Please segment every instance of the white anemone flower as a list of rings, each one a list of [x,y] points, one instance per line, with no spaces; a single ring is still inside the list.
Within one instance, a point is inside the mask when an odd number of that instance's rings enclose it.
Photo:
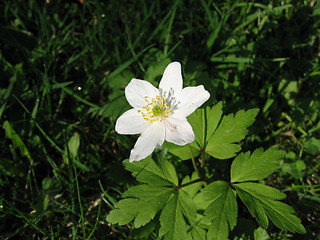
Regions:
[[[194,141],[195,137],[193,130],[186,117],[192,113],[206,101],[210,98],[210,93],[201,85],[194,87],[189,87],[183,88],[183,81],[181,71],[181,66],[179,62],[172,62],[166,68],[159,85],[159,89],[155,88],[152,84],[147,81],[133,78],[125,89],[125,95],[129,103],[133,108],[125,112],[117,119],[115,129],[120,134],[141,134],[131,151],[129,160],[130,162],[142,160],[151,154],[155,148],[161,147],[165,140],[178,145],[185,145]]]

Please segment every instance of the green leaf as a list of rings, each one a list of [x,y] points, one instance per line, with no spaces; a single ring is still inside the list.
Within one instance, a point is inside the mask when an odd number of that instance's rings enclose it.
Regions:
[[[258,228],[254,231],[254,240],[270,240],[270,236],[268,234],[266,230],[260,227]]]
[[[80,144],[80,136],[76,131],[73,136],[69,139],[67,146],[64,150],[63,154],[64,162],[67,164],[71,163],[69,158],[71,158],[74,165],[75,165],[80,169],[84,171],[89,172],[93,170],[87,166],[83,163],[77,157]]]
[[[175,193],[167,203],[163,209],[160,216],[160,222],[161,226],[159,230],[159,237],[163,237],[164,240],[173,240],[171,239],[180,240],[184,240],[189,238],[187,234],[189,226],[186,222],[186,219],[189,224],[195,224],[196,216],[196,207],[193,201],[189,195],[181,189],[180,190],[175,192]]]
[[[305,173],[304,170],[306,169],[306,165],[304,161],[300,160],[296,160],[295,162],[289,163],[282,163],[280,166],[282,170],[282,173],[288,173],[292,175],[295,179],[298,179],[303,177]]]
[[[126,169],[131,172],[134,177],[139,181],[143,183],[148,183],[152,185],[165,186],[171,186],[173,185],[178,186],[178,178],[174,167],[168,160],[162,160],[155,162],[150,156],[142,161],[129,162],[127,159],[123,163]]]
[[[256,149],[250,156],[250,152],[240,153],[235,159],[232,164],[231,169],[231,181],[234,182],[261,180],[274,172],[278,167],[279,160],[284,157],[285,153],[286,152],[278,150],[275,148],[270,148],[265,151],[264,152],[262,148]]]
[[[182,239],[186,239],[187,237],[187,227],[185,221],[183,217],[182,208],[180,203],[178,199],[178,193],[177,193],[173,195],[173,196],[166,205],[163,209],[160,216],[160,220],[161,226],[159,230],[159,235],[160,237],[164,236],[164,239],[167,240],[178,239],[176,240]]]
[[[206,109],[198,109],[192,114],[188,117],[188,120],[190,124],[191,124],[196,137],[196,141],[199,145],[201,149],[205,147],[208,140],[212,135],[216,128],[221,118],[222,112],[222,102],[219,102],[214,106],[210,109],[209,107],[206,107]]]
[[[129,199],[124,199],[115,204],[115,209],[111,211],[110,212],[106,219],[108,222],[116,224],[117,223],[121,225],[127,224],[128,223],[134,219],[138,214],[140,210],[136,207],[139,205],[139,199],[131,198],[127,198]]]
[[[205,211],[205,218],[212,222],[209,228],[207,238],[221,240],[228,239],[229,230],[231,230],[235,227],[237,220],[237,205],[236,198],[232,190],[227,182],[221,181],[217,181],[208,185],[204,190],[204,200],[210,200],[212,201]]]
[[[118,74],[113,76],[114,77],[109,77],[108,82],[107,82],[110,87],[113,91],[120,89],[124,89],[125,87],[132,78],[134,78],[134,74],[130,71],[128,70],[124,70]]]
[[[164,70],[166,67],[171,61],[169,58],[165,58],[158,61],[152,63],[148,63],[149,66],[145,74],[144,79],[145,79],[151,82],[156,82],[156,78],[159,77],[161,77],[163,74]]]
[[[80,136],[76,131],[73,136],[72,136],[68,142],[68,148],[70,153],[73,158],[75,158],[77,156],[79,147],[80,145]]]
[[[86,165],[79,161],[80,160],[74,159],[73,158],[73,163],[80,169],[87,172],[94,171]]]
[[[123,195],[126,199],[121,200],[114,205],[115,209],[111,211],[107,217],[107,221],[113,223],[118,223],[121,225],[128,223],[134,219],[134,225],[136,229],[146,224],[152,220],[158,211],[159,212],[161,210],[172,194],[174,189],[172,188],[143,184],[129,188]]]
[[[316,138],[312,137],[311,138],[307,140],[307,141],[303,143],[303,147],[304,151],[312,155],[315,155],[319,153],[320,151],[320,140]]]
[[[196,205],[198,210],[205,210],[211,203],[211,199],[205,199],[204,197],[204,193],[205,192],[201,191],[199,193],[195,195],[193,199]]]
[[[139,228],[133,228],[131,232],[130,233],[130,239],[140,239],[145,238],[149,236],[150,236],[155,229],[157,225],[156,221],[154,220],[151,221],[145,225]]]
[[[137,180],[146,184],[130,187],[123,195],[126,199],[121,200],[115,204],[114,208],[107,217],[107,221],[113,223],[126,224],[133,220],[135,228],[143,226],[152,220],[157,213],[163,208],[172,194],[176,192],[175,187],[178,183],[177,175],[174,166],[169,162],[165,160],[160,160],[156,162],[150,157],[142,161],[129,163],[128,160],[124,161],[125,168],[132,172],[133,176],[137,178]],[[183,204],[182,209],[187,217],[191,217],[191,212],[197,212],[192,210],[192,203]],[[186,196],[182,197],[186,199]]]
[[[5,131],[6,138],[10,139],[12,141],[13,145],[15,148],[19,148],[21,155],[25,157],[29,160],[31,165],[35,164],[34,163],[34,161],[28,149],[20,137],[13,128],[10,122],[6,120],[3,124],[3,128]]]
[[[292,232],[304,233],[306,232],[305,228],[301,224],[300,219],[293,215],[294,211],[290,206],[281,202],[275,200],[282,200],[285,195],[278,190],[261,184],[255,183],[241,183],[232,185],[235,187],[238,194],[240,198],[248,208],[250,212],[257,220],[262,227],[267,228],[268,226],[268,218],[278,227],[281,229],[288,230]]]
[[[195,226],[188,231],[188,236],[189,238],[187,239],[194,240],[206,240],[206,230],[197,225]]]
[[[242,110],[238,111],[235,115],[231,114],[224,116],[217,128],[209,140],[206,148],[206,152],[210,155],[216,158],[221,159],[227,159],[232,157],[236,155],[236,153],[240,151],[241,147],[234,142],[238,142],[245,138],[248,132],[247,128],[255,121],[255,118],[259,111],[259,109],[251,109],[246,111]]]
[[[210,139],[217,127],[221,119],[222,113],[222,102],[220,101],[209,110],[208,106],[206,110],[207,114],[207,141]]]
[[[186,160],[191,159],[197,157],[200,153],[200,148],[196,143],[195,141],[191,143],[184,146],[180,146],[172,143],[166,142],[165,143],[163,146],[167,148],[169,152],[180,158],[182,160]]]
[[[183,214],[186,218],[188,220],[189,224],[193,225],[195,224],[196,216],[196,211],[197,209],[195,204],[191,197],[188,193],[181,189],[178,192],[179,200],[182,208]]]
[[[184,187],[183,186],[183,190],[189,194],[192,199],[199,191],[204,184],[203,182],[195,182],[197,183],[193,183]],[[195,180],[199,179],[198,173],[197,172],[193,172],[191,177],[187,176],[182,180],[181,185],[191,182]]]
[[[129,109],[129,107],[126,99],[124,95],[122,90],[114,90],[114,92],[110,94],[109,95],[108,97],[110,101],[109,101],[99,109],[97,114],[103,117],[108,117],[116,119],[118,117],[124,112]]]
[[[279,190],[275,188],[273,188],[263,184],[251,182],[247,182],[243,183],[235,184],[235,186],[241,186],[241,188],[251,192],[253,193],[253,192],[259,195],[277,200],[281,200],[285,198],[286,196],[284,193]]]

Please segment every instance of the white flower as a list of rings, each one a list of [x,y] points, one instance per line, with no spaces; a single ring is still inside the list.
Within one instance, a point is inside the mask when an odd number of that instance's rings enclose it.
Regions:
[[[129,162],[138,161],[147,157],[157,148],[163,144],[164,140],[179,145],[185,145],[194,141],[195,137],[193,130],[186,117],[192,113],[206,101],[209,99],[210,95],[208,91],[206,91],[202,85],[194,87],[187,87],[182,89],[183,83],[181,72],[181,65],[177,62],[172,62],[166,68],[159,85],[159,89],[155,88],[152,84],[144,80],[132,79],[125,89],[125,95],[129,103],[133,108],[122,114],[117,120],[115,130],[120,134],[141,134],[131,152]]]

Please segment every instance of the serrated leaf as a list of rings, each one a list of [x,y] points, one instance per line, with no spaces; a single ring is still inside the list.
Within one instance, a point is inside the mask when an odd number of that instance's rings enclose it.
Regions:
[[[274,172],[278,167],[278,163],[281,158],[284,157],[285,153],[286,152],[278,150],[275,148],[270,148],[265,151],[264,152],[262,148],[256,149],[250,156],[250,152],[240,153],[235,159],[232,164],[231,169],[231,181],[234,182],[250,181],[259,180],[265,178]]]
[[[172,194],[174,189],[172,188],[155,186],[144,184],[142,185],[134,186],[128,189],[123,195],[126,199],[121,200],[114,205],[115,209],[111,211],[107,217],[107,221],[114,223],[118,223],[121,225],[128,223],[134,219],[134,225],[136,229],[146,224],[152,220],[158,211],[159,212],[161,210],[169,198]]]
[[[121,225],[127,224],[135,218],[139,212],[139,209],[137,208],[138,202],[139,204],[139,199],[131,198],[127,198],[129,199],[124,199],[115,204],[115,209],[114,209],[110,212],[106,219],[108,222],[116,224],[117,223]]]
[[[246,111],[242,110],[238,111],[235,115],[231,114],[223,117],[220,123],[210,139],[209,140],[206,148],[206,152],[210,155],[216,158],[221,159],[227,159],[235,156],[237,152],[241,150],[241,147],[234,143],[241,141],[246,136],[248,132],[247,128],[255,121],[255,118],[259,111],[259,109],[251,109]]]
[[[134,177],[139,181],[143,183],[148,183],[152,185],[165,186],[171,186],[173,185],[178,186],[178,178],[174,167],[171,163],[166,160],[161,160],[156,162],[150,157],[149,157],[142,161],[129,162],[127,159],[123,163],[126,169],[131,172]]]
[[[281,229],[288,230],[292,232],[305,233],[306,231],[302,225],[300,219],[293,215],[294,213],[293,208],[286,204],[276,200],[283,199],[283,194],[279,190],[256,183],[241,183],[237,184],[233,184],[240,198],[245,204],[248,208],[250,212],[264,228],[268,228],[268,218],[278,227]]]
[[[189,224],[192,225],[196,224],[195,223],[196,217],[196,211],[197,209],[195,204],[190,195],[187,193],[182,189],[180,189],[178,195],[179,193],[179,200],[182,208],[183,214],[186,218],[187,219]]]
[[[263,184],[251,182],[247,182],[243,183],[235,184],[238,186],[240,185],[242,189],[244,189],[250,192],[255,193],[259,195],[277,200],[281,200],[285,198],[286,196],[284,193],[277,189]]]
[[[204,194],[203,196],[205,200],[209,199],[213,202],[204,210],[205,218],[211,221],[207,235],[207,239],[214,239],[221,240],[228,239],[229,230],[231,230],[235,227],[237,220],[237,205],[236,198],[232,190],[227,182],[221,181],[217,181],[210,184],[204,189]]]
[[[204,109],[198,109],[192,114],[188,117],[188,120],[191,125],[195,134],[196,140],[200,147],[203,148],[205,147],[208,140],[212,135],[216,128],[221,118],[222,112],[222,102],[219,102],[211,108],[207,107]]]
[[[207,107],[206,109],[198,109],[192,114],[188,118],[189,123],[191,124],[197,140],[185,146],[180,146],[173,144],[169,143],[165,143],[165,147],[167,147],[170,152],[178,157],[183,160],[185,160],[197,157],[200,153],[202,148],[204,149],[209,139],[215,131],[218,124],[221,118],[222,112],[222,102],[220,102],[211,108]]]
[[[269,223],[269,220],[266,213],[265,212],[262,205],[257,201],[250,195],[246,194],[240,189],[240,190],[236,188],[237,190],[238,195],[248,208],[252,216],[254,216],[259,223],[262,227],[267,228]]]
[[[179,240],[183,240],[187,238],[187,226],[183,217],[181,205],[178,199],[178,193],[176,193],[168,202],[161,212],[160,219],[161,226],[159,230],[159,237],[163,236],[163,240],[170,240],[174,239]]]
[[[196,216],[196,207],[193,201],[189,195],[181,189],[174,194],[163,209],[160,216],[160,220],[161,226],[159,230],[159,237],[163,237],[164,240],[169,240],[173,239],[178,240],[185,240],[189,238],[187,234],[189,226],[195,224]],[[187,219],[188,225],[186,222]]]

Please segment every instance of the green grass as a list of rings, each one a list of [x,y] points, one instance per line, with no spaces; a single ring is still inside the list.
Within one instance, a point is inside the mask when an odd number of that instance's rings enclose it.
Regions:
[[[212,93],[208,106],[222,100],[227,113],[258,106],[261,110],[248,138],[243,144],[244,150],[262,146],[266,148],[275,144],[288,153],[280,165],[279,172],[266,180],[268,184],[284,191],[288,196],[285,201],[295,208],[307,231],[306,235],[291,234],[271,226],[267,231],[273,239],[316,239],[320,237],[319,219],[320,211],[320,93],[319,36],[320,10],[319,1],[286,0],[280,1],[158,1],[99,1],[95,0],[69,1],[3,0],[0,4],[0,122],[2,129],[0,133],[0,222],[0,239],[129,239],[130,226],[110,225],[104,218],[121,197],[121,193],[134,182],[122,164],[137,137],[118,135],[114,129],[115,121],[129,106],[122,91],[132,77],[145,79],[157,85],[165,67],[170,61],[180,61],[183,65],[185,86],[202,84]],[[254,239],[241,226],[259,226],[244,208],[238,226],[233,232],[230,239]],[[230,166],[230,161],[215,161],[221,173]],[[181,171],[189,173],[192,165],[189,169],[184,166]]]

